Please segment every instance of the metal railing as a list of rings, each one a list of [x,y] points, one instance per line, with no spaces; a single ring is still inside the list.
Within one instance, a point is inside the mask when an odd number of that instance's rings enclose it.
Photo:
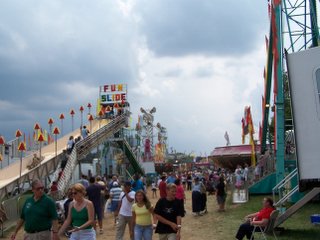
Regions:
[[[76,143],[70,155],[66,165],[60,178],[58,182],[58,188],[61,195],[64,195],[66,191],[70,184],[71,179],[76,166],[79,160],[85,156],[93,149],[99,145],[104,140],[112,135],[126,125],[127,121],[127,114],[122,114],[122,115],[114,119],[104,126],[84,139]]]
[[[273,195],[273,199],[275,203],[274,205],[276,206],[280,206],[286,202],[291,196],[299,190],[299,186],[297,185],[292,188],[291,186],[291,182],[294,178],[298,177],[298,172],[297,168],[290,173],[272,189]],[[278,192],[278,201],[276,201],[276,195]]]

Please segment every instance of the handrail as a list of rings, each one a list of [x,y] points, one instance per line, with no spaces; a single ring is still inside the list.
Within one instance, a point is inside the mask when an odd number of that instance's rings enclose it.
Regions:
[[[292,179],[298,175],[298,171],[297,168],[291,172],[281,181],[272,189],[273,197],[274,202],[275,202],[276,196],[276,192],[278,192],[279,198],[279,200],[273,205],[277,206],[284,203],[286,201],[295,193],[299,190],[299,186],[297,185],[293,188],[287,193],[283,196],[282,193],[284,193],[280,190],[287,185]]]
[[[76,143],[70,155],[66,165],[63,171],[63,173],[58,183],[58,188],[61,193],[64,194],[66,190],[67,186],[69,186],[74,170],[79,159],[84,156],[87,152],[91,151],[93,147],[99,144],[100,140],[113,133],[117,131],[126,124],[126,114],[123,114],[118,117],[114,119],[107,124],[96,131],[84,139]]]
[[[282,180],[273,188],[273,191],[277,189],[282,187],[283,186],[294,177],[296,176],[297,172],[297,168],[295,169],[290,173]]]
[[[286,201],[295,193],[299,190],[299,186],[297,184],[294,188],[289,191],[289,193],[288,193],[276,203],[275,202],[274,206],[278,206],[282,204]]]
[[[134,158],[135,162],[141,170],[142,169],[143,169],[141,165],[137,159],[136,158],[133,151],[132,150],[127,140],[125,138],[123,139],[125,144],[126,145],[128,150],[129,150],[131,154]]]

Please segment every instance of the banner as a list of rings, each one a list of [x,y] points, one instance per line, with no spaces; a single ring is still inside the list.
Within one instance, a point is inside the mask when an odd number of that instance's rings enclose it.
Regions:
[[[99,100],[101,105],[113,104],[118,103],[123,103],[127,101],[127,84],[112,84],[110,85],[106,85],[100,86],[100,95]]]

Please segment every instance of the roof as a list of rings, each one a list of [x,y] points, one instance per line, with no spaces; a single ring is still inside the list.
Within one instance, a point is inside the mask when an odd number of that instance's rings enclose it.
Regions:
[[[214,149],[211,155],[212,157],[233,156],[237,156],[242,155],[244,156],[251,155],[251,145],[239,145],[235,146],[232,146],[218,147]],[[261,147],[260,145],[256,145],[255,147],[255,151],[258,152],[260,151]]]

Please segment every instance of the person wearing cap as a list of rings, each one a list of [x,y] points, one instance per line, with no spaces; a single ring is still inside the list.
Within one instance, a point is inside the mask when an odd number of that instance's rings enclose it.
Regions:
[[[122,191],[121,187],[119,185],[116,181],[112,183],[112,189],[111,187],[110,191],[111,209],[110,209],[114,216],[114,223],[116,224],[117,219],[115,214],[118,208],[118,207],[120,200],[120,195]]]
[[[132,222],[132,206],[134,203],[135,196],[135,192],[133,191],[132,190],[132,186],[130,181],[126,181],[124,185],[123,191],[122,191],[120,195],[120,199],[117,212],[116,211],[115,216],[118,216],[118,222],[116,230],[116,240],[123,240],[126,227],[127,223],[129,226],[130,239],[132,240],[134,239],[131,222]]]

